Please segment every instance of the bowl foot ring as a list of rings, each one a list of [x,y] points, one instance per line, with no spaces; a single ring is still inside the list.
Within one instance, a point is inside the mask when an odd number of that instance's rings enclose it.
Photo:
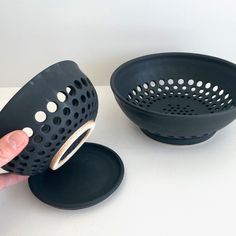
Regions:
[[[200,137],[188,138],[179,138],[165,137],[155,134],[151,133],[146,130],[141,129],[142,132],[149,137],[157,141],[164,143],[176,145],[190,145],[200,143],[205,141],[211,138],[215,133],[215,132]]]

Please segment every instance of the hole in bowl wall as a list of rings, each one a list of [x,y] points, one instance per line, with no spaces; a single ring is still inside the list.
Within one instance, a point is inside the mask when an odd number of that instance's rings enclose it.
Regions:
[[[33,134],[33,132],[32,128],[28,127],[26,127],[22,129],[27,135],[29,137],[31,137]]]
[[[48,102],[47,106],[47,110],[52,113],[56,112],[57,110],[57,104],[54,102],[50,102],[52,101]]]

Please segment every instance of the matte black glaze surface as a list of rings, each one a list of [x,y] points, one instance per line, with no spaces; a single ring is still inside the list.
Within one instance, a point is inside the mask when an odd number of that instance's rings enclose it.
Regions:
[[[85,143],[73,157],[62,167],[55,171],[49,170],[41,174],[33,176],[29,178],[29,186],[34,195],[43,202],[52,206],[64,209],[80,209],[94,205],[102,201],[112,194],[118,187],[123,179],[124,171],[124,167],[122,161],[116,153],[110,149],[101,145],[90,143]]]
[[[141,57],[130,61],[120,66],[113,74],[111,80],[111,88],[119,105],[128,118],[141,128],[143,132],[153,139],[172,144],[192,144],[202,142],[209,138],[218,130],[224,127],[234,120],[236,116],[236,110],[235,106],[236,96],[236,67],[233,63],[217,58],[200,54],[184,53],[162,53]]]
[[[37,75],[24,86],[7,104],[2,110],[0,114],[0,137],[14,130],[21,129],[28,127],[33,130],[33,135],[30,139],[28,146],[24,149],[22,153],[2,168],[8,171],[24,175],[33,175],[45,171],[48,167],[52,158],[57,151],[70,136],[77,129],[89,120],[95,120],[98,108],[98,100],[96,92],[90,80],[80,70],[76,63],[69,61],[62,61],[49,67]],[[43,111],[46,115],[46,120],[42,122],[38,122],[35,118],[35,114],[39,111]],[[49,112],[47,108],[48,102],[54,102],[57,106],[56,112]],[[58,91],[65,95],[66,100],[62,103],[58,98]]]

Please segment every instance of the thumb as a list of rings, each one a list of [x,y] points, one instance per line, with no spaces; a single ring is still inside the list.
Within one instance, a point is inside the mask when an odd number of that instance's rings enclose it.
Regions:
[[[0,167],[1,167],[12,160],[15,157],[23,150],[28,143],[29,139],[27,135],[24,131],[20,130],[16,130],[16,131],[11,132],[4,136],[0,139]]]

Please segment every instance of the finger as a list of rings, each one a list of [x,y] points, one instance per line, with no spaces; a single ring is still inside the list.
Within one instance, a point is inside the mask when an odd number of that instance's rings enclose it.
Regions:
[[[29,139],[27,135],[24,131],[18,130],[11,132],[4,136],[0,139],[0,167],[4,165],[10,161],[22,151],[28,143]]]
[[[25,180],[29,177],[27,176],[22,176],[9,173],[5,173],[0,175],[0,190],[4,188],[15,184]]]

